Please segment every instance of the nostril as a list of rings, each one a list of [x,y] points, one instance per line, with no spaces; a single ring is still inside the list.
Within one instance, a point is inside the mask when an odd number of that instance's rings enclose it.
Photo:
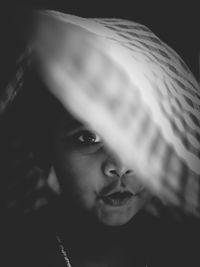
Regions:
[[[133,171],[128,169],[125,173],[126,174],[132,174],[133,172]]]
[[[105,168],[104,171],[105,175],[109,177],[120,176],[116,169],[114,168]]]
[[[109,170],[109,173],[112,175],[117,175],[118,176],[119,175],[116,170]]]

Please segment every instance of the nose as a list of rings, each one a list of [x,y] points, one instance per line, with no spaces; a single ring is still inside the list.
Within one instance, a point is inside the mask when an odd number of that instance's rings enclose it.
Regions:
[[[133,170],[130,169],[124,165],[124,164],[113,158],[109,158],[104,162],[103,167],[103,173],[108,177],[121,177],[127,175],[131,175],[133,174]]]

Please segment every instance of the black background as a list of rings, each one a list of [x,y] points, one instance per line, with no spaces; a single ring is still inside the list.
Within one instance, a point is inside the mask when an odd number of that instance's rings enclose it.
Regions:
[[[133,0],[128,2],[124,1],[83,1],[51,0],[47,1],[43,0],[28,1],[9,1],[3,0],[0,4],[0,31],[1,35],[0,44],[0,86],[6,84],[13,70],[15,60],[20,51],[23,50],[28,16],[25,9],[35,7],[33,8],[53,9],[72,14],[85,17],[115,17],[129,19],[143,24],[148,27],[164,41],[178,52],[193,72],[197,79],[199,79],[199,71],[198,66],[199,62],[200,40],[199,42],[200,30],[200,14],[198,5],[191,1],[187,1],[184,5],[184,1],[177,2],[173,1],[160,1],[156,2],[150,1],[137,1]]]

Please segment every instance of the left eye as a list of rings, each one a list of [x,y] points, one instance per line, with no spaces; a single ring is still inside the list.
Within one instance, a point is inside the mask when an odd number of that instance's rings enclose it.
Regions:
[[[97,144],[101,142],[101,138],[96,134],[92,132],[88,131],[83,131],[79,133],[79,135],[78,133],[76,137],[78,142],[86,145],[95,144]]]

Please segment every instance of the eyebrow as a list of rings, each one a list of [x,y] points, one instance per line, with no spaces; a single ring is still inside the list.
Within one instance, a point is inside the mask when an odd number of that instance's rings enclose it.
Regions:
[[[63,117],[61,120],[61,129],[63,129],[65,131],[69,132],[73,131],[82,127],[84,127],[83,123],[82,123],[70,115],[70,117],[67,113],[67,116]]]
[[[64,124],[62,130],[63,128],[62,132],[63,131],[65,136],[70,136],[68,137],[72,136],[77,133],[81,131],[81,130],[85,130],[95,133],[97,135],[99,135],[96,131],[89,126],[84,124],[73,117],[70,117],[70,120],[68,116],[65,120],[64,118]]]
[[[77,133],[82,130],[87,130],[88,129],[89,130],[86,126],[82,125],[78,126],[74,126],[72,129],[68,130],[66,135],[69,136],[71,136]]]
[[[69,129],[65,136],[69,137],[74,135],[79,132],[83,130],[88,131],[94,133],[94,134],[99,136],[99,135],[96,131],[92,129],[88,126],[82,125],[78,126],[77,127],[70,130]]]

